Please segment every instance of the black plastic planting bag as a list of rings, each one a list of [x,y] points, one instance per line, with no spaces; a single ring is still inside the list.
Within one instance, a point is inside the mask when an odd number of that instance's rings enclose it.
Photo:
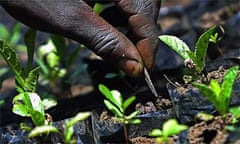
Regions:
[[[99,116],[101,111],[93,111],[92,122],[92,126],[94,138],[96,144],[101,144],[110,142],[113,143],[124,143],[125,141],[124,135],[123,126],[122,124],[117,124],[106,120],[102,121],[98,118],[101,116]],[[163,110],[146,114],[141,115],[137,118],[141,119],[141,123],[139,124],[131,125],[127,125],[128,132],[129,136],[130,139],[134,137],[141,136],[148,136],[150,130],[154,128],[161,128],[163,122],[170,118],[175,118],[175,115],[172,109],[167,109],[169,110]]]

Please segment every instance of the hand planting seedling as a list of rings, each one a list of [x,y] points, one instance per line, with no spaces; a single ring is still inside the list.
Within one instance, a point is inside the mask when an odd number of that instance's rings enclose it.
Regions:
[[[169,35],[165,35],[159,36],[159,39],[179,54],[184,60],[185,65],[191,68],[193,68],[193,66],[195,70],[198,74],[202,72],[205,66],[205,59],[208,46],[209,42],[211,38],[213,39],[212,35],[214,35],[214,33],[216,26],[214,26],[210,28],[199,37],[197,42],[196,43],[195,49],[194,52],[190,50],[190,49],[187,44],[180,39],[174,36]]]
[[[162,130],[160,129],[152,129],[154,130],[150,131],[149,136],[156,137],[156,141],[160,143],[161,142],[168,143],[169,137],[180,133],[181,132],[187,129],[187,126],[185,125],[180,124],[175,120],[177,119],[170,119],[168,120],[163,123]]]
[[[104,100],[104,103],[108,109],[116,115],[116,120],[122,123],[123,123],[124,133],[125,138],[127,143],[128,143],[128,137],[126,125],[129,124],[137,124],[141,122],[140,119],[135,118],[138,114],[140,112],[136,111],[135,111],[128,115],[126,115],[126,111],[130,104],[132,104],[136,98],[135,96],[132,96],[128,98],[125,100],[123,100],[121,93],[116,90],[110,90],[105,86],[101,84],[99,86],[100,93],[101,92],[107,99]]]
[[[210,84],[209,86],[205,84],[197,83],[193,83],[194,86],[198,88],[203,95],[207,97],[207,98],[214,106],[220,114],[221,116],[222,114],[223,118],[228,111],[229,104],[232,92],[233,85],[236,78],[237,78],[239,66],[235,66],[229,69],[228,69],[224,77],[223,81],[221,85],[216,80],[212,79],[210,80]]]

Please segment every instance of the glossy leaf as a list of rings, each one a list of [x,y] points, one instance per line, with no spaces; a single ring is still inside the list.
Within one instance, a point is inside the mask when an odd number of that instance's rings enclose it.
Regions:
[[[210,39],[212,35],[215,30],[216,26],[214,26],[210,28],[199,37],[195,47],[194,56],[195,54],[195,59],[194,63],[196,64],[196,70],[199,74],[202,71],[205,66],[205,59],[208,46],[209,42]]]
[[[123,101],[123,100],[122,96],[120,92],[116,90],[113,90],[111,91],[112,97],[111,103],[112,101],[121,111],[122,113],[123,111],[122,107]],[[115,102],[117,103],[114,103]]]
[[[239,118],[240,118],[240,106],[236,107],[230,108],[230,110],[229,110],[234,117]]]
[[[107,108],[119,117],[123,117],[124,115],[123,114],[117,107],[107,100],[104,100],[104,104],[105,104]]]
[[[123,102],[121,102],[122,100],[121,99],[123,98],[119,97],[120,96],[116,94],[115,97],[113,94],[107,87],[101,84],[99,84],[99,89],[102,94],[112,103],[119,108],[120,108],[122,104],[118,104]],[[121,111],[122,113],[122,108]]]
[[[10,68],[11,68],[15,75],[16,83],[20,85],[21,86],[23,86],[25,84],[24,80],[23,69],[21,65],[20,61],[17,56],[15,50],[10,47],[8,43],[1,40],[0,41],[0,52],[1,54],[4,58]],[[18,87],[20,88],[17,88],[18,92],[22,92],[24,91],[22,87]]]
[[[177,37],[176,36],[168,35],[162,35],[158,37],[160,38],[159,39],[167,45],[172,49],[178,53],[184,60],[190,59],[189,54],[187,53],[191,52],[190,48],[188,47],[186,43]]]
[[[162,130],[158,129],[154,129],[149,132],[149,136],[157,137],[161,137],[163,133],[162,134]]]
[[[186,130],[187,128],[187,126],[186,125],[178,124],[178,122],[174,119],[170,119],[168,120],[165,122],[164,122],[162,130],[163,131],[163,135],[167,137],[170,136],[180,133],[182,131]]]
[[[135,118],[128,120],[128,124],[140,124],[141,122],[141,120],[139,119],[133,119]]]
[[[24,90],[24,91],[29,92],[36,92],[38,80],[39,73],[40,71],[40,67],[36,67],[38,68],[35,68],[29,72],[26,78],[25,77],[25,82],[23,86]]]
[[[136,100],[136,97],[134,96],[130,96],[132,97],[128,97],[123,103],[123,109],[126,110],[129,106],[131,104]]]
[[[135,117],[139,114],[139,111],[135,111],[131,113],[125,118],[130,119],[131,119]]]
[[[71,119],[71,120],[66,123],[67,128],[68,127],[72,127],[79,122],[84,120],[88,118],[91,114],[91,112],[80,112],[72,118]]]

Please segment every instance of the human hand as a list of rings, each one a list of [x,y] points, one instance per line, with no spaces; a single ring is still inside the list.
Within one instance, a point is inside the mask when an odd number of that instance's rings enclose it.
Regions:
[[[141,74],[145,65],[149,69],[153,66],[158,45],[158,39],[157,37],[159,33],[156,24],[156,20],[158,16],[158,12],[160,5],[158,0],[124,0],[114,1],[119,10],[125,15],[128,21],[128,25],[133,35],[131,40],[124,35],[93,11],[90,5],[94,3],[94,0],[86,2],[82,0],[49,0],[51,1],[43,0],[33,0],[29,1],[23,0],[1,0],[0,2],[3,7],[14,17],[25,24],[33,28],[44,31],[64,36],[84,44],[98,55],[107,61],[115,64],[128,74],[132,76],[137,76]]]

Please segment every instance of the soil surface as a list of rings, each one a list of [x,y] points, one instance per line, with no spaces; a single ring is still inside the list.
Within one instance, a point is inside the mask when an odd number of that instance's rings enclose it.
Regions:
[[[120,91],[125,98],[132,95],[136,95],[138,100],[131,106],[129,111],[134,110],[139,110],[141,115],[147,116],[153,114],[160,120],[159,125],[166,119],[173,117],[189,126],[188,130],[174,136],[169,139],[169,144],[180,143],[210,143],[214,144],[223,143],[240,143],[240,139],[239,135],[225,130],[224,126],[229,124],[233,116],[229,115],[226,120],[222,120],[210,105],[203,99],[199,101],[193,97],[195,93],[191,93],[182,99],[182,105],[177,103],[175,98],[171,97],[167,85],[169,84],[175,88],[178,88],[178,92],[183,93],[187,92],[193,85],[183,84],[183,72],[184,64],[182,59],[174,52],[160,42],[156,60],[156,66],[150,73],[153,83],[157,90],[159,98],[154,97],[150,91],[143,77],[133,78],[126,76],[122,77],[106,78],[106,75],[110,73],[119,73],[119,69],[103,61],[87,49],[83,49],[76,60],[73,67],[69,70],[73,73],[79,70],[79,75],[71,79],[59,79],[59,81],[54,89],[50,89],[49,85],[39,85],[39,93],[49,92],[58,98],[58,106],[47,111],[52,117],[55,125],[61,129],[64,121],[82,111],[89,111],[103,109],[103,97],[97,89],[99,83],[103,83],[111,89],[116,89]],[[215,24],[223,26],[225,32],[218,30],[223,36],[222,40],[216,45],[209,44],[206,61],[205,75],[197,82],[206,82],[212,78],[217,79],[220,83],[227,68],[234,65],[240,65],[240,3],[234,0],[226,1],[214,1],[208,0],[204,1],[194,0],[169,0],[163,2],[159,15],[158,23],[161,28],[161,34],[169,34],[177,36],[182,39],[193,49],[197,39],[206,29]],[[31,143],[36,142],[36,139],[30,140],[26,140],[27,132],[17,131],[20,129],[18,124],[23,121],[29,123],[29,120],[15,115],[11,112],[12,99],[16,94],[14,87],[14,79],[12,74],[8,73],[0,90],[0,100],[4,99],[4,105],[0,106],[0,141],[6,143],[12,142],[16,144],[20,142],[25,143]],[[93,133],[96,129],[92,129],[92,120],[87,120],[75,126],[75,134],[79,142],[94,143],[93,137]],[[143,144],[147,143],[152,144],[156,143],[155,138],[148,137],[147,133],[141,134],[139,129],[132,126],[130,136],[134,135],[134,132],[140,134],[130,138],[130,143],[137,144]],[[193,114],[202,110],[210,111],[215,116],[213,120],[207,121],[194,121]],[[7,25],[10,30],[15,22],[1,7],[0,9],[1,17],[0,22]],[[112,122],[112,114],[104,109],[100,115],[100,120],[104,122]],[[235,87],[234,95],[238,97],[233,100],[238,103],[234,105],[239,107],[240,93],[240,82]],[[37,38],[37,46],[46,41],[49,35],[40,32]],[[62,137],[55,134],[49,143],[62,143]],[[23,63],[26,61],[26,53],[18,53]],[[67,39],[72,48],[79,44]],[[2,59],[0,62],[0,68],[8,67]],[[144,130],[147,131],[147,126],[152,119],[147,119]],[[117,139],[123,133],[117,133]],[[24,26],[22,32],[26,31],[27,27]],[[201,106],[200,101],[207,105]],[[178,115],[184,115],[181,120]],[[240,127],[240,122],[235,125]],[[237,78],[240,81],[240,73]],[[155,128],[162,128],[160,126]]]

